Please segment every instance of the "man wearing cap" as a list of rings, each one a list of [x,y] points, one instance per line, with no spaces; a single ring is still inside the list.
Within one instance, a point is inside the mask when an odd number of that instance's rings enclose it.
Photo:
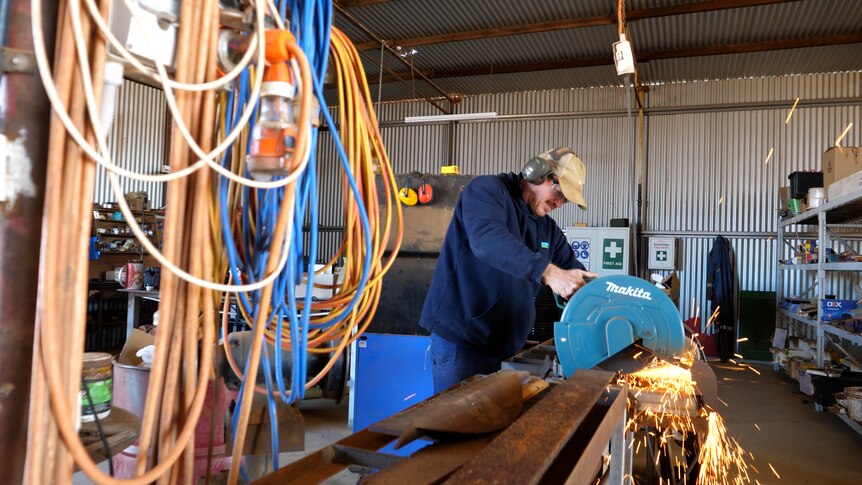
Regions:
[[[567,147],[561,147],[532,158],[519,174],[513,173],[477,177],[466,186],[455,208],[421,314],[420,325],[431,333],[431,355],[435,394],[472,375],[492,373],[500,369],[501,362],[522,349],[535,319],[534,299],[542,284],[548,284],[554,292],[567,298],[586,283],[584,277],[593,277],[575,257],[562,231],[548,214],[570,200],[586,210],[583,189],[586,174],[583,162]]]

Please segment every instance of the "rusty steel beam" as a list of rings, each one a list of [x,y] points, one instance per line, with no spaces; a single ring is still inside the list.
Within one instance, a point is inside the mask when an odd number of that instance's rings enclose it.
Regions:
[[[343,459],[343,453],[339,452],[339,448],[349,447],[367,450],[377,450],[395,440],[395,436],[387,435],[370,431],[366,429],[345,438],[332,445],[325,447],[320,450],[254,481],[251,485],[277,485],[319,483],[346,468],[348,464],[338,460]]]
[[[475,40],[487,38],[518,35],[559,30],[565,30],[614,24],[618,21],[614,12],[605,15],[534,23],[469,31],[400,39],[391,39],[386,42],[391,46],[410,47],[434,44]],[[639,9],[626,12],[625,16],[627,20],[632,21],[669,16],[681,15],[728,9],[759,6],[780,3],[796,2],[800,0],[712,0],[699,3]],[[365,42],[356,44],[357,50],[364,50],[373,49],[379,46],[379,42]]]
[[[33,50],[30,22],[30,1],[0,0],[0,55],[4,55],[4,72],[0,72],[0,128],[4,143],[0,143],[0,164],[4,174],[17,173],[16,177],[5,177],[0,204],[0,326],[0,447],[0,475],[5,483],[21,483],[24,477],[35,315],[36,309],[41,232],[50,120],[50,106],[30,56]],[[58,2],[50,0],[42,2],[45,34],[49,57],[53,58]],[[14,49],[11,54],[6,48]]]
[[[341,7],[348,8],[363,7],[365,6],[392,2],[397,0],[334,0],[333,4]]]
[[[538,483],[554,466],[558,458],[576,434],[577,429],[591,417],[592,411],[608,387],[614,380],[614,373],[602,371],[580,370],[569,379],[558,385],[472,459],[448,479],[447,483],[459,484],[510,483]],[[570,470],[577,464],[569,462]]]
[[[672,50],[645,52],[635,52],[635,57],[639,63],[657,60],[687,57],[694,57],[757,52],[858,43],[862,43],[862,33],[840,34],[810,38],[777,40],[707,47],[698,47]],[[614,64],[610,50],[606,57],[505,65],[485,66],[440,71],[428,70],[418,71],[428,78],[435,79],[476,76],[494,74],[506,74],[610,65]],[[394,81],[388,76],[383,76],[383,83]]]
[[[438,86],[430,79],[414,69],[413,66],[404,59],[393,49],[388,45],[366,26],[340,6],[335,5],[335,10],[351,23],[363,31],[367,35],[374,38],[377,46],[383,45],[386,51],[397,60],[409,67],[411,72],[415,72],[433,88],[437,91],[451,103],[457,103],[458,101]],[[451,110],[447,111],[443,110],[445,114],[451,114]]]

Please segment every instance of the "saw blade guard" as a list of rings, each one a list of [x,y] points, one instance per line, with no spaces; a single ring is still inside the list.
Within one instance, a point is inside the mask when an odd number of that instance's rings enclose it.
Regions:
[[[684,350],[685,337],[683,323],[676,307],[670,298],[659,289],[645,280],[627,275],[614,275],[593,280],[576,292],[563,311],[560,321],[554,323],[554,337],[557,353],[565,376],[569,378],[577,369],[590,369],[641,339],[643,346],[653,351],[667,356],[679,354]]]

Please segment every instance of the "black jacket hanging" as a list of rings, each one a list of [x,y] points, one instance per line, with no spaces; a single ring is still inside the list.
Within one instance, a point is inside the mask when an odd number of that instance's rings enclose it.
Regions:
[[[717,236],[708,257],[707,278],[708,276],[707,295],[712,304],[711,314],[720,306],[719,312],[713,324],[717,330],[717,345],[719,356],[723,361],[727,361],[734,354],[736,337],[734,299],[734,273],[729,242],[721,236]]]

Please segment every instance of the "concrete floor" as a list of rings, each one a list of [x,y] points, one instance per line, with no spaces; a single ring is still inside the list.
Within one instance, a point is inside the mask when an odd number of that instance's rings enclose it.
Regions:
[[[713,363],[719,385],[719,396],[728,406],[719,404],[719,412],[725,421],[729,434],[738,440],[743,448],[754,455],[749,472],[751,483],[772,484],[816,484],[821,485],[862,484],[862,438],[837,417],[827,412],[815,412],[812,398],[799,392],[798,383],[782,372],[774,372],[771,366],[763,365],[755,366],[760,375],[733,365]],[[347,424],[347,400],[338,405],[330,400],[319,399],[303,402],[301,407],[306,423],[306,452],[280,454],[280,462],[282,466],[351,434]],[[331,485],[351,485],[357,483],[359,476],[347,470],[324,482]],[[82,485],[92,483],[79,473],[73,483]],[[781,478],[777,478],[770,469],[769,464],[773,466]]]
[[[726,424],[729,434],[737,439],[742,447],[754,455],[754,460],[749,462],[758,470],[749,470],[751,482],[764,484],[779,483],[833,485],[862,483],[862,437],[837,417],[827,412],[814,412],[813,399],[799,391],[798,383],[783,372],[775,372],[770,365],[754,366],[761,374],[729,364],[712,363],[719,385],[719,397],[727,403],[726,407],[720,404],[718,410]],[[770,470],[769,463],[775,468],[780,480]]]

